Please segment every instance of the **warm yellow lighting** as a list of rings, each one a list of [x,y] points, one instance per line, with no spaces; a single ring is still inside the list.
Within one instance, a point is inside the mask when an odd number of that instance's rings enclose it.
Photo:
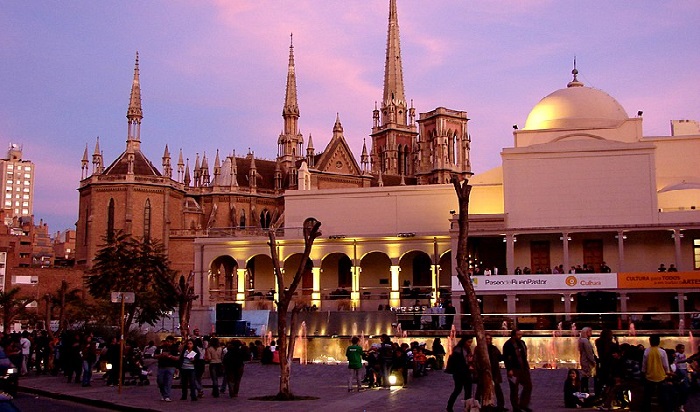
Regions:
[[[398,265],[393,265],[390,267],[391,279],[390,306],[395,307],[401,306],[400,305],[399,280],[399,276],[400,268]]]
[[[397,377],[394,375],[390,375],[388,379],[390,385],[396,385],[397,381]]]

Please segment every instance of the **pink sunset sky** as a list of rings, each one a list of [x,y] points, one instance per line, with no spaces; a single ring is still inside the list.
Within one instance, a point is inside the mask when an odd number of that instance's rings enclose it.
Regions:
[[[35,217],[49,223],[52,232],[74,227],[77,215],[80,162],[86,143],[91,156],[98,135],[107,165],[126,148],[126,115],[136,50],[139,54],[143,105],[142,151],[159,167],[166,142],[175,160],[180,149],[193,165],[195,154],[205,152],[212,161],[218,148],[222,154],[255,152],[256,157],[275,158],[276,143],[283,124],[281,116],[286,76],[290,32],[294,39],[301,131],[307,140],[310,133],[318,152],[329,142],[337,112],[340,116],[346,138],[359,160],[363,141],[371,131],[373,106],[382,93],[389,0],[111,1],[61,1],[4,2],[0,18],[0,74],[4,82],[0,98],[0,143],[20,143],[26,159],[36,162]],[[615,97],[631,117],[644,110],[644,136],[669,135],[671,119],[700,119],[700,27],[700,2],[692,0],[635,2],[538,0],[527,1],[397,0],[406,94],[420,114],[440,106],[469,112],[473,169],[477,174],[500,165],[500,150],[513,145],[512,124],[523,125],[531,108],[542,98],[567,84],[576,55],[580,80]]]

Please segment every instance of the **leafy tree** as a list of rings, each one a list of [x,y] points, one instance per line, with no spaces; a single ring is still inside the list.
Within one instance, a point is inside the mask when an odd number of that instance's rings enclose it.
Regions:
[[[18,316],[23,313],[26,306],[34,300],[32,297],[20,297],[19,295],[21,290],[18,286],[9,290],[0,291],[0,305],[2,317],[3,331],[9,331],[11,328],[12,321]]]
[[[97,253],[94,259],[94,264],[86,276],[86,283],[89,292],[95,299],[109,300],[112,292],[135,292],[135,302],[127,307],[125,326],[127,331],[133,322],[140,325],[147,324],[154,325],[177,305],[175,285],[176,272],[170,268],[170,263],[161,243],[155,240],[144,240],[138,239],[117,230],[112,236],[104,239],[106,243]],[[115,313],[120,309],[113,305]]]
[[[490,364],[488,349],[485,339],[485,329],[477,297],[469,274],[467,246],[469,227],[468,215],[469,211],[469,198],[472,187],[467,178],[460,179],[457,175],[453,175],[452,182],[458,197],[459,209],[459,215],[458,220],[459,232],[456,259],[457,263],[457,277],[467,296],[477,342],[475,353],[478,380],[477,385],[481,389],[482,399],[481,403],[483,410],[491,410],[495,408],[495,389]]]
[[[60,335],[62,331],[67,330],[69,325],[74,321],[79,321],[84,307],[84,303],[82,297],[82,291],[78,288],[71,288],[67,281],[62,280],[59,288],[54,293],[46,293],[43,298],[45,302],[45,309],[44,320],[46,329],[51,333],[50,324],[56,308],[58,311],[58,327],[57,334]]]

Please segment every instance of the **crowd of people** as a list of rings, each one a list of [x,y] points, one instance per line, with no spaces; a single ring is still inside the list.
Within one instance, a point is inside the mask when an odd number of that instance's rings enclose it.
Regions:
[[[93,371],[105,370],[104,385],[115,386],[121,377],[123,384],[149,384],[149,375],[155,374],[160,396],[163,401],[170,402],[173,398],[172,389],[174,378],[180,378],[181,400],[197,400],[204,396],[202,378],[207,368],[211,382],[211,395],[216,398],[228,392],[230,398],[238,396],[245,363],[254,359],[266,364],[279,363],[279,354],[274,341],[265,346],[259,339],[247,345],[236,338],[225,343],[214,337],[204,337],[195,328],[190,338],[178,341],[169,335],[157,345],[153,340],[141,348],[133,341],[125,341],[123,358],[120,359],[120,342],[114,337],[106,341],[91,334],[65,332],[58,336],[41,331],[4,334],[0,332],[0,348],[24,376],[31,372],[63,377],[68,382],[90,387],[94,382]],[[570,369],[564,384],[564,405],[569,408],[596,407],[601,410],[611,410],[615,407],[628,407],[634,399],[642,411],[650,410],[652,396],[656,397],[663,410],[670,412],[683,412],[689,392],[700,380],[700,346],[696,354],[687,355],[684,344],[677,344],[674,349],[662,348],[660,337],[653,334],[649,339],[649,347],[620,343],[610,330],[602,330],[599,337],[592,342],[592,328],[584,327],[578,341],[580,369]],[[496,347],[491,336],[486,334],[486,343],[491,365],[479,365],[475,353],[475,345],[473,336],[464,336],[448,353],[439,338],[434,339],[430,348],[420,342],[402,343],[394,342],[385,334],[365,352],[357,337],[353,337],[346,351],[348,363],[348,390],[376,387],[406,386],[410,371],[413,378],[425,376],[430,371],[444,370],[453,376],[454,386],[447,403],[447,411],[452,411],[459,396],[463,393],[465,401],[478,401],[482,398],[478,373],[490,368],[493,379],[497,410],[506,411],[500,362],[505,365],[512,412],[530,412],[532,385],[526,345],[521,330],[514,330],[501,348]]]
[[[662,409],[669,412],[684,411],[689,392],[700,378],[700,346],[696,354],[687,357],[685,345],[677,344],[674,349],[662,349],[660,335],[652,335],[649,339],[649,347],[618,342],[611,330],[603,329],[593,345],[591,341],[592,329],[587,327],[582,329],[579,340],[580,370],[570,370],[564,386],[565,406],[571,408],[596,406],[601,410],[611,410],[615,407],[629,407],[632,400],[642,400],[636,406],[643,411],[650,411],[652,397],[656,396]],[[689,374],[689,365],[693,365],[693,372]]]

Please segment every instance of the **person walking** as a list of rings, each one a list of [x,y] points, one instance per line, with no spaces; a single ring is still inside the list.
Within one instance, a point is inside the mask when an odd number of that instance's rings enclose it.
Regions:
[[[386,388],[390,388],[389,378],[391,374],[391,370],[394,352],[393,345],[390,338],[387,334],[382,334],[380,340],[380,346],[379,350],[381,371],[382,386]]]
[[[21,372],[20,370],[22,376],[27,375],[28,371],[29,360],[31,352],[31,342],[29,338],[29,332],[25,330],[21,333],[20,344],[22,357],[21,368]]]
[[[351,338],[351,345],[346,350],[346,356],[348,360],[349,375],[348,386],[348,392],[352,392],[352,381],[355,380],[357,385],[357,391],[361,392],[361,384],[360,371],[362,368],[362,358],[363,350],[361,346],[359,346],[359,338],[355,336]]]
[[[225,370],[225,374],[228,385],[229,393],[229,397],[232,398],[237,397],[239,392],[240,384],[244,371],[245,362],[251,358],[245,345],[240,340],[236,339],[229,343],[226,353],[223,358],[223,365]]]
[[[581,331],[578,343],[578,347],[580,358],[581,371],[580,378],[581,387],[580,390],[585,393],[589,393],[589,379],[593,377],[594,369],[596,365],[596,360],[593,347],[590,341],[592,334],[592,329],[589,327],[584,327]]]
[[[499,363],[503,360],[503,356],[500,350],[493,343],[493,336],[486,333],[485,338],[488,350],[493,383],[497,402],[497,411],[505,411],[505,405],[504,396],[501,385],[502,381],[502,377]]]
[[[206,364],[205,361],[205,351],[208,345],[206,344],[208,343],[200,334],[199,328],[195,328],[193,332],[192,338],[195,346],[195,349],[198,354],[199,355],[195,361],[195,372],[194,381],[199,398],[202,398],[204,394],[203,390],[202,379],[205,369]]]
[[[211,338],[208,346],[205,352],[205,362],[209,362],[209,367],[210,377],[212,381],[212,395],[215,399],[219,397],[219,377],[224,376],[222,363],[223,351],[223,347],[220,346],[218,338],[215,337]]]
[[[171,402],[171,392],[174,374],[179,362],[179,351],[177,345],[173,336],[167,336],[165,340],[161,345],[155,356],[156,356],[158,368],[157,377],[157,382],[162,401]]]
[[[522,341],[523,331],[516,329],[512,330],[510,339],[506,341],[503,347],[503,355],[509,383],[511,404],[514,412],[522,411],[527,412],[532,412],[529,406],[532,392],[532,384],[527,356],[527,347],[524,341]],[[522,387],[522,391],[519,395],[519,387]]]
[[[97,351],[96,342],[94,342],[91,335],[87,335],[81,351],[82,361],[82,377],[81,384],[83,387],[87,387],[91,386],[92,371],[94,365],[97,360]]]
[[[454,383],[454,389],[448,400],[447,407],[447,412],[453,412],[454,405],[459,394],[464,390],[464,400],[472,398],[472,382],[469,361],[471,357],[471,346],[473,342],[473,337],[468,336],[462,338],[453,349],[447,363],[446,372],[452,374]]]

